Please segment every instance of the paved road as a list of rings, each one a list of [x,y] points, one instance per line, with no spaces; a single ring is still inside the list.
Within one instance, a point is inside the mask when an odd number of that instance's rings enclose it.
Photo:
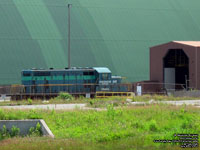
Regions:
[[[46,105],[27,105],[11,106],[0,106],[0,108],[13,109],[51,109],[60,110],[64,109],[65,110],[80,109],[86,108],[86,104],[48,104]]]

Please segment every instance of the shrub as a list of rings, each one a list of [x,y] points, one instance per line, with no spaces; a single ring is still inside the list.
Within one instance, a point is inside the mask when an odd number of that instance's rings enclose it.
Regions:
[[[18,136],[20,132],[20,129],[15,126],[12,126],[10,135],[11,137]]]
[[[1,131],[0,129],[0,140],[7,138],[18,136],[20,132],[20,129],[15,126],[12,126],[11,131],[9,132],[6,127],[5,124],[2,129]]]
[[[71,94],[63,92],[59,93],[59,96],[57,97],[58,99],[67,100],[72,100],[73,98]]]
[[[42,134],[41,126],[40,123],[37,123],[36,127],[34,128],[35,127],[31,127],[29,130],[29,135],[32,136],[41,136]]]
[[[42,119],[42,117],[40,113],[34,110],[30,110],[27,116],[29,119]]]
[[[32,99],[28,98],[28,105],[32,105]]]
[[[93,99],[92,101],[91,99],[89,103],[91,104],[89,105],[91,105],[95,104],[94,103]]]
[[[151,120],[149,124],[149,131],[154,131],[154,132],[158,130],[158,126],[155,120]]]
[[[4,124],[2,130],[0,130],[0,139],[3,139],[11,137],[10,136],[10,135],[5,125]]]

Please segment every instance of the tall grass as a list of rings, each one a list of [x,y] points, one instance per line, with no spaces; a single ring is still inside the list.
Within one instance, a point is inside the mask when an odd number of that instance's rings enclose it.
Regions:
[[[143,139],[133,138],[129,138],[117,140],[110,142],[98,142],[98,143],[82,141],[75,139],[77,140],[67,139],[53,139],[43,138],[39,137],[41,138],[17,138],[5,140],[1,142],[0,141],[0,146],[1,150],[29,150],[39,150],[37,149],[44,150],[178,150],[182,149],[178,146],[165,145],[154,147],[156,146],[144,146],[143,143]]]
[[[29,111],[23,110],[4,110],[0,109],[0,120],[23,119],[44,119],[52,131],[56,138],[76,139],[93,142],[107,142],[117,140],[122,140],[128,138],[134,138],[142,140],[145,145],[154,145],[153,140],[158,139],[172,139],[175,133],[191,133],[196,134],[200,133],[200,110],[195,108],[185,107],[187,106],[178,107],[166,105],[156,105],[140,107],[126,108],[114,109],[113,104],[107,105],[107,111],[96,111],[92,110],[84,111],[76,111],[34,110]]]

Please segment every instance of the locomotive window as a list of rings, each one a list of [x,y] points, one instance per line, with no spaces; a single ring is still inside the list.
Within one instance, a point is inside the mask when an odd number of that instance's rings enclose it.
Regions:
[[[89,75],[94,75],[94,72],[89,72]]]
[[[31,76],[31,73],[23,72],[23,76]]]
[[[106,73],[102,74],[102,80],[108,80],[108,76],[109,78],[108,74],[104,74]]]
[[[34,72],[34,76],[50,76],[50,72]]]
[[[89,75],[89,72],[83,72],[83,75]]]
[[[83,75],[94,75],[94,72],[83,72]]]

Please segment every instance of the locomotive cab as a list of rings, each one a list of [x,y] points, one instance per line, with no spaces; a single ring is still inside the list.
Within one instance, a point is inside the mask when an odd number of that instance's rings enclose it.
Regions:
[[[110,85],[111,83],[112,85],[112,76],[111,72],[108,68],[102,67],[97,67],[95,68],[94,68],[96,73],[97,79],[97,86],[96,91],[109,91],[111,90]]]

